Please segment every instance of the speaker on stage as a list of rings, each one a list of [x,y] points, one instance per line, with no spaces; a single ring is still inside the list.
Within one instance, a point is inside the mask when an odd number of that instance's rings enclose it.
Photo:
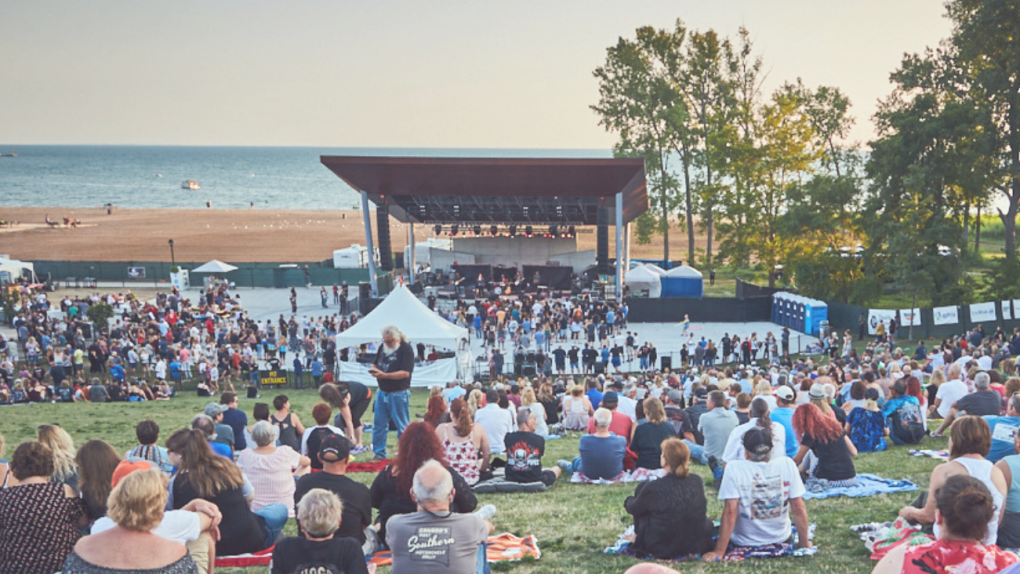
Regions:
[[[610,271],[609,256],[609,235],[608,231],[609,217],[608,210],[605,206],[600,206],[597,211],[597,232],[596,257],[597,269],[599,274],[607,275]]]
[[[606,364],[598,360],[594,365],[594,374],[598,375],[600,374],[604,374],[606,370]]]
[[[536,366],[534,363],[524,364],[523,371],[523,376],[532,377],[536,376]]]
[[[671,355],[664,355],[660,357],[661,365],[661,370],[672,369],[672,359]]]
[[[363,316],[367,314],[371,305],[371,299],[372,295],[371,290],[371,282],[359,282],[359,295],[358,299],[359,305],[359,313]]]
[[[376,206],[377,228],[380,257],[380,268],[385,271],[391,271],[394,269],[390,239],[389,220],[388,205],[385,201]],[[370,258],[374,254],[369,254]]]

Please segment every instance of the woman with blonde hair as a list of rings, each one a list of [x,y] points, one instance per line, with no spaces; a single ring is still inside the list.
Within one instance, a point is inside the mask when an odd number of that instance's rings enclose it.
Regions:
[[[88,517],[91,523],[107,514],[107,500],[111,491],[111,484],[114,471],[122,459],[114,448],[107,442],[93,439],[87,442],[78,450],[75,460],[77,465],[81,497],[86,507]]]
[[[72,437],[58,425],[43,425],[38,428],[37,436],[40,442],[48,447],[54,459],[54,471],[51,479],[56,482],[61,482],[70,486],[77,492],[79,482],[77,465],[75,461],[76,452]]]
[[[467,404],[472,419],[472,421],[477,410],[483,407],[485,402],[484,395],[480,389],[472,389],[467,397]]]
[[[451,402],[451,422],[443,423],[436,427],[436,434],[442,444],[448,463],[472,486],[477,483],[488,469],[491,458],[491,453],[488,437],[483,427],[479,424],[475,424],[465,401],[460,397]]]
[[[584,389],[582,385],[576,384],[568,390],[569,396],[565,397],[563,401],[563,414],[564,412],[563,424],[565,430],[586,431],[590,418],[595,412],[589,399],[584,393]]]
[[[700,554],[711,550],[713,525],[707,517],[707,504],[702,477],[689,472],[690,452],[684,441],[676,437],[666,438],[659,446],[661,468],[666,469],[666,475],[654,481],[640,483],[636,488],[634,495],[627,498],[624,504],[626,511],[633,516],[636,537],[630,548],[640,556],[650,555],[660,559],[674,559],[692,554]]]
[[[777,402],[775,397],[773,394],[773,389],[769,380],[759,376],[753,388],[753,397],[756,398],[761,397],[767,404],[770,412],[777,408]]]
[[[549,429],[546,420],[546,408],[538,401],[534,389],[530,386],[525,386],[521,391],[521,409],[530,409],[535,415],[537,427],[534,432],[540,436],[545,437],[549,436]]]
[[[668,423],[662,402],[656,398],[648,398],[641,402],[647,422],[633,427],[630,449],[637,454],[636,466],[640,468],[646,468],[654,470],[660,468],[660,460],[662,453],[660,446],[663,441],[675,435],[672,426]]]
[[[167,499],[167,476],[155,469],[132,472],[120,480],[109,496],[109,517],[117,524],[113,528],[79,540],[64,564],[63,571],[68,574],[92,574],[98,572],[113,572],[159,574],[198,574],[198,568],[184,545],[152,533],[153,529],[161,524]],[[124,551],[128,548],[145,551]]]

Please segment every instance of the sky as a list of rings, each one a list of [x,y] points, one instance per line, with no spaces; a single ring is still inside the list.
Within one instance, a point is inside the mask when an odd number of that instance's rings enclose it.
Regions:
[[[303,0],[299,2],[256,0],[181,0],[154,2],[132,0],[30,1],[0,0],[0,142],[18,144],[94,144],[607,149],[617,138],[600,127],[589,106],[598,101],[598,84],[591,72],[605,61],[606,49],[644,25],[670,29],[679,17],[689,28],[734,37],[740,25],[747,27],[768,74],[766,91],[800,77],[807,86],[838,86],[851,100],[856,123],[850,139],[863,143],[872,138],[875,103],[891,91],[889,76],[905,53],[920,52],[950,35],[950,25],[938,0],[855,0],[847,3],[822,0],[521,0],[514,2],[422,0]]]

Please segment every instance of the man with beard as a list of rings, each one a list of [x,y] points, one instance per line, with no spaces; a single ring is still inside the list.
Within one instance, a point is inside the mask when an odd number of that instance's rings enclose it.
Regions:
[[[375,361],[368,373],[377,379],[379,388],[374,407],[373,450],[377,460],[386,459],[386,445],[390,422],[395,424],[399,437],[409,423],[409,404],[411,376],[414,366],[414,351],[404,335],[394,326],[390,325],[382,329],[382,345],[378,350]]]

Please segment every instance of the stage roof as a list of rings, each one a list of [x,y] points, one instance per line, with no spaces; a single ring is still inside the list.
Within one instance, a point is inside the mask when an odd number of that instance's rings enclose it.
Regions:
[[[623,221],[630,222],[648,210],[648,202],[643,159],[575,158],[476,158],[321,156],[321,162],[355,190],[367,192],[370,200],[377,204],[386,203],[392,215],[402,222],[435,223],[552,223],[595,225],[600,204],[608,209],[608,224],[615,221],[615,195],[622,192],[624,196]]]

